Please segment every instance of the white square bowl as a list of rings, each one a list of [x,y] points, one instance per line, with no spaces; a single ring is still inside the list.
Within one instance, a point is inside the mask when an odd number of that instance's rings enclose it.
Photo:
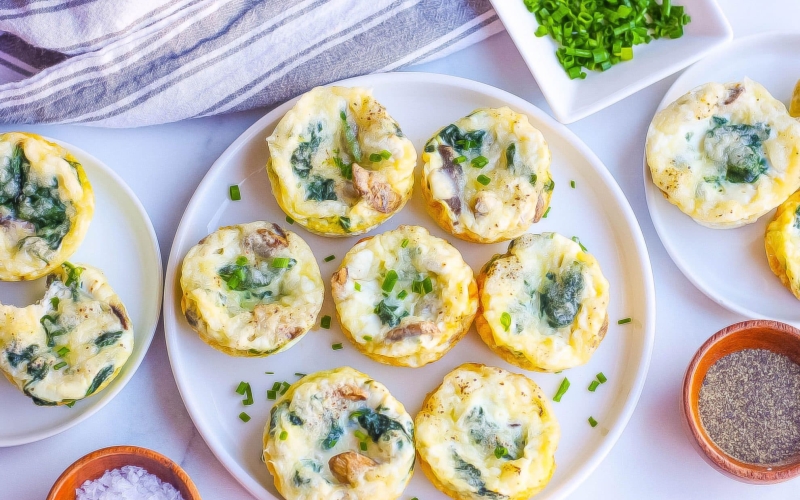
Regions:
[[[534,33],[538,25],[534,15],[528,11],[522,0],[491,0],[494,8],[536,80],[554,115],[562,123],[571,123],[598,111],[682,69],[704,57],[710,52],[732,40],[733,31],[716,0],[684,0],[680,2],[692,20],[684,29],[684,35],[677,39],[661,39],[635,46],[633,60],[619,63],[603,73],[586,70],[587,78],[570,80],[554,54],[559,44],[549,36],[536,37]]]

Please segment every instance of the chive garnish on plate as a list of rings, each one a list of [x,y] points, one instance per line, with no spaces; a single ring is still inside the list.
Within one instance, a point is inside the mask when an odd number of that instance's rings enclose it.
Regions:
[[[553,398],[553,401],[560,402],[563,396],[567,391],[570,386],[569,380],[565,377],[562,381],[556,394]]]
[[[618,324],[621,325],[626,324],[631,322],[633,320],[629,317],[627,318],[625,318],[618,321]]]
[[[602,384],[608,381],[605,375],[601,372],[596,375],[597,380]]]
[[[240,189],[238,185],[232,185],[229,187],[229,191],[230,199],[233,201],[237,201],[241,200],[241,196]]]
[[[335,255],[330,255],[324,258],[325,263],[326,262],[329,262],[335,259]]]
[[[335,343],[330,347],[334,350],[339,350],[343,349],[343,347],[342,343]]]
[[[251,419],[251,417],[245,412],[241,412],[239,415],[240,420],[241,420],[246,423],[247,421],[248,423]]]
[[[395,285],[398,280],[398,273],[394,270],[389,270],[387,273],[382,285],[382,290],[387,293],[391,292]]]
[[[596,427],[598,423],[594,418],[590,416],[588,419],[588,421],[591,427]]]
[[[322,317],[320,322],[320,326],[325,329],[329,329],[331,325],[331,317],[327,315],[326,315]]]

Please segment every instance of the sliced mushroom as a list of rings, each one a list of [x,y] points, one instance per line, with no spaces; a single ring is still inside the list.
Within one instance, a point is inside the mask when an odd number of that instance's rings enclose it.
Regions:
[[[488,214],[503,207],[502,203],[498,198],[496,194],[490,191],[484,191],[479,192],[475,198],[474,211],[479,216]]]
[[[120,321],[121,325],[123,329],[127,330],[129,326],[127,317],[123,312],[117,305],[111,304],[111,310]]]
[[[352,451],[348,451],[334,456],[329,460],[328,464],[332,474],[339,482],[348,484],[354,486],[359,478],[369,469],[377,465],[377,463],[368,457]]]
[[[347,281],[348,277],[348,268],[344,267],[339,270],[333,274],[331,284],[332,288],[332,292],[336,295],[340,295]]]
[[[393,190],[389,184],[379,178],[378,173],[361,168],[357,163],[352,163],[353,183],[355,188],[361,196],[375,210],[382,213],[388,213],[392,212],[398,208],[401,202],[401,196]]]
[[[728,94],[726,100],[724,101],[724,105],[728,105],[732,103],[742,94],[745,89],[743,85],[737,84],[736,86],[728,90]]]
[[[367,393],[362,389],[356,386],[347,385],[337,389],[335,392],[335,395],[340,398],[346,399],[352,401],[363,401],[367,399]]]
[[[276,338],[276,342],[291,340],[295,338],[303,333],[303,328],[290,325],[297,324],[297,320],[294,316],[301,313],[296,313],[278,304],[258,304],[253,310],[253,317],[258,326],[258,331],[273,332]],[[251,337],[250,341],[255,340]]]
[[[424,335],[436,336],[441,333],[437,326],[433,322],[427,321],[414,323],[400,327],[397,327],[391,330],[386,334],[385,339],[390,342],[395,342],[403,340],[407,338],[416,337]]]
[[[455,155],[453,149],[449,146],[439,144],[438,149],[443,161],[443,165],[440,170],[451,185],[453,196],[443,200],[450,208],[453,213],[457,216],[461,215],[462,207],[462,189],[463,172],[461,166],[453,162]]]
[[[536,207],[534,218],[534,222],[539,222],[544,214],[545,206],[545,202],[543,194],[539,194]]]
[[[263,258],[270,258],[282,249],[288,247],[287,235],[278,225],[272,224],[267,228],[261,228],[252,233],[248,234],[244,239],[243,246],[246,250],[250,250],[257,255]]]
[[[12,217],[2,217],[0,220],[0,226],[9,229],[14,229],[26,231],[31,232],[35,232],[35,225],[32,223],[27,221],[16,219]]]

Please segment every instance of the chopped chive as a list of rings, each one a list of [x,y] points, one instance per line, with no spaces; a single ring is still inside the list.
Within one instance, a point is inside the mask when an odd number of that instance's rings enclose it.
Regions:
[[[556,394],[553,398],[553,401],[560,402],[563,396],[567,391],[570,386],[569,380],[565,377],[561,383],[558,390]]]
[[[267,393],[267,399],[270,400],[276,400],[277,396],[277,391],[273,390],[268,390]]]
[[[577,236],[574,236],[573,235],[572,240],[578,244],[583,252],[588,252],[587,248],[585,247]]]
[[[320,326],[323,328],[328,329],[329,329],[331,325],[331,317],[327,315],[326,315],[321,318]]]
[[[633,320],[630,317],[619,320],[618,323],[620,325],[629,323]]]
[[[482,174],[478,176],[476,180],[481,184],[485,186],[489,184],[491,181],[491,179],[485,175]]]
[[[230,199],[234,201],[238,201],[241,200],[241,196],[240,189],[238,185],[231,185],[229,189]]]
[[[74,400],[67,403],[66,404],[67,407],[71,408],[75,405],[76,401]]]
[[[275,373],[271,371],[267,371],[266,370],[265,374],[271,375]]]
[[[408,295],[408,292],[406,290],[402,290],[397,296],[397,298],[402,300],[403,299]]]
[[[289,216],[287,215],[285,219],[287,223],[291,225],[294,224],[295,221]]]
[[[597,388],[600,384],[601,383],[596,380],[593,380],[590,384],[588,388],[589,391],[591,392],[595,392]]]
[[[389,270],[387,273],[382,285],[382,290],[387,293],[391,292],[395,285],[398,279],[398,273],[394,270]]]
[[[549,213],[550,213],[552,207],[550,207],[548,206],[547,210],[545,212],[542,217],[543,218],[547,218]]]
[[[576,186],[576,184],[574,180],[571,180],[570,183],[571,188],[573,188],[573,190]]]
[[[355,430],[354,435],[361,441],[366,441],[368,437],[368,436],[359,430]]]
[[[62,357],[69,353],[70,351],[68,347],[64,346],[60,348],[59,348],[57,352],[57,354],[61,357]]]
[[[494,453],[495,457],[499,459],[504,457],[508,455],[508,451],[505,447],[501,446],[496,446]]]
[[[365,452],[369,449],[368,448],[367,442],[363,441],[362,440],[359,444],[360,450]]]
[[[512,319],[510,314],[507,312],[502,312],[500,320],[502,325],[505,331],[509,331]]]
[[[458,164],[465,162],[467,159],[467,157],[463,155],[456,157],[454,160],[453,158],[453,163]]]
[[[57,309],[59,304],[59,298],[57,297],[52,297],[50,300],[52,308],[55,309]]]
[[[432,292],[433,289],[432,284],[430,277],[426,277],[422,282],[422,287],[425,294]]]
[[[600,384],[607,382],[607,379],[605,375],[601,372],[599,373],[598,373],[596,377]]]
[[[388,159],[391,158],[392,154],[392,153],[387,150],[383,150],[380,152],[380,156],[384,159]]]
[[[357,282],[354,282],[354,289],[357,291],[361,291],[361,284]]]
[[[281,385],[281,382],[275,382],[273,385],[271,390],[276,392],[280,389]]]
[[[64,361],[62,361],[53,366],[54,371],[55,370],[58,370],[62,368],[68,364]]]
[[[271,265],[272,268],[286,268],[290,267],[290,263],[291,259],[289,258],[283,257],[273,258]]]
[[[409,243],[409,239],[405,238],[406,239],[403,239],[401,244],[401,248],[405,248],[407,247]]]
[[[335,259],[335,255],[330,255],[324,258],[325,263],[326,262],[329,262]]]
[[[475,168],[482,168],[488,164],[488,159],[485,157],[481,155],[482,156],[478,156],[471,160],[471,166]]]
[[[293,375],[303,378],[301,377],[304,377],[308,374],[297,372]]]
[[[286,440],[288,437],[288,432],[284,430],[280,433],[279,438],[282,441]]]
[[[598,423],[594,418],[590,416],[588,419],[588,421],[591,427],[596,427]]]
[[[250,387],[248,383],[246,390],[246,396],[244,400],[243,401],[243,405],[248,406],[254,404],[254,401]]]
[[[244,395],[249,385],[247,382],[241,381],[236,390],[236,393],[240,395]]]
[[[246,423],[247,421],[248,423],[251,419],[251,417],[245,412],[241,412],[239,415],[240,420],[241,420]]]
[[[237,266],[243,266],[247,265],[248,261],[246,257],[245,256],[241,256],[237,258],[235,262]]]
[[[284,382],[281,383],[281,388],[279,392],[280,395],[284,395],[290,387],[290,386],[291,385],[284,381]]]
[[[369,342],[373,340],[373,337],[369,335],[365,335],[361,338],[366,341]]]
[[[377,153],[373,153],[369,155],[369,158],[370,162],[376,163],[382,161],[382,159],[383,159],[381,155]]]
[[[339,350],[343,349],[343,347],[342,343],[335,343],[330,347],[334,350]]]

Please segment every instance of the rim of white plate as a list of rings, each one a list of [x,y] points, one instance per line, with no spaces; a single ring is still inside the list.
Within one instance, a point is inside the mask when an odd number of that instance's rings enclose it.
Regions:
[[[719,295],[699,277],[691,272],[688,264],[683,260],[679,251],[674,247],[670,238],[666,237],[668,232],[661,216],[661,211],[654,209],[655,201],[662,193],[653,183],[645,152],[643,156],[643,183],[648,211],[652,222],[662,244],[673,262],[687,279],[700,291],[710,299],[729,310],[751,319],[768,319],[796,325],[798,323],[783,318],[767,315],[730,301]],[[674,89],[681,88],[686,80],[691,78],[706,65],[712,64],[718,60],[729,56],[728,52],[734,52],[743,45],[750,45],[762,42],[766,39],[774,43],[776,37],[785,37],[790,38],[800,43],[800,32],[773,31],[748,36],[737,39],[714,51],[708,56],[690,67],[680,75],[665,93],[657,108],[656,113],[676,98],[671,96]]]
[[[125,364],[123,372],[117,377],[95,398],[90,399],[92,406],[83,413],[77,414],[75,418],[47,430],[33,433],[21,438],[0,440],[0,448],[22,445],[46,439],[69,429],[95,414],[111,401],[127,384],[137,371],[148,351],[157,328],[159,317],[157,314],[151,328],[147,332],[143,343],[139,342],[142,346],[141,355],[136,358],[132,355]],[[46,136],[39,136],[45,140],[55,143],[65,148],[74,156],[82,160],[87,159],[110,177],[131,201],[138,214],[144,222],[155,257],[158,272],[156,302],[163,304],[163,266],[159,243],[152,222],[138,197],[121,177],[106,164],[84,150],[66,142]]]
[[[463,78],[448,75],[420,72],[393,72],[360,76],[331,83],[325,86],[373,86],[390,79],[394,82],[406,80],[435,84],[448,85],[484,94],[507,103],[559,130],[565,138],[592,166],[606,183],[624,213],[626,224],[630,227],[644,282],[644,288],[652,299],[644,301],[647,312],[643,330],[645,334],[641,359],[631,391],[618,419],[608,433],[592,458],[576,470],[573,481],[562,492],[562,498],[567,496],[590,475],[612,449],[632,416],[643,388],[649,368],[655,336],[655,289],[649,256],[640,226],[626,197],[613,177],[596,155],[572,132],[545,112],[524,99],[490,85]],[[231,144],[214,163],[198,186],[181,218],[170,252],[165,287],[171,286],[172,293],[176,293],[179,258],[177,251],[186,231],[186,215],[194,210],[202,197],[198,193],[212,188],[211,178],[226,165],[230,157],[261,132],[265,124],[279,120],[295,103],[299,96],[292,99],[275,108],[254,123]],[[252,494],[265,488],[247,473],[208,430],[204,415],[187,404],[183,386],[189,383],[173,362],[172,350],[179,348],[176,344],[177,334],[171,333],[176,317],[173,301],[164,300],[163,305],[163,315],[167,348],[174,377],[185,406],[193,422],[215,456],[232,476]]]

